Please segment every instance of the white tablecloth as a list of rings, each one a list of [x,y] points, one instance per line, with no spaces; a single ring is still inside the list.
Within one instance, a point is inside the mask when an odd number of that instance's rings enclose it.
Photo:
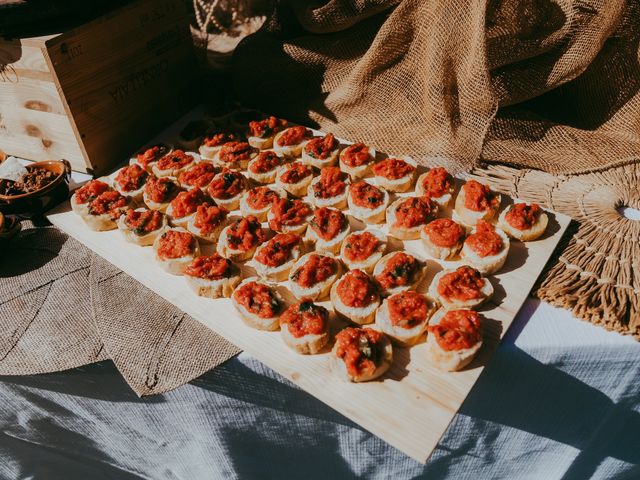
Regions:
[[[86,479],[317,478],[410,478],[417,477],[463,479],[505,478],[582,479],[640,478],[640,343],[571,318],[569,313],[529,300],[426,465],[419,464],[302,391],[245,353],[189,384],[162,396],[137,399],[109,362],[57,374],[0,378],[0,478]]]

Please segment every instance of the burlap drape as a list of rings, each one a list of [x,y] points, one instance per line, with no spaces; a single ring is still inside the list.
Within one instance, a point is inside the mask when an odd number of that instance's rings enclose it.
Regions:
[[[545,171],[557,175],[582,174],[579,184],[588,191],[591,179],[587,174],[635,164],[640,158],[640,2],[632,0],[350,0],[300,2],[278,1],[274,12],[261,31],[245,39],[236,50],[232,69],[235,92],[243,103],[356,140],[364,141],[390,154],[410,154],[427,166],[444,162],[455,171],[467,170],[481,162]],[[623,291],[607,281],[611,268],[624,268],[632,286],[640,276],[638,240],[625,242],[609,252],[590,252],[617,258],[617,267],[593,270],[595,290],[571,290],[571,285],[585,276],[576,271],[561,275],[554,269],[555,294],[545,294],[544,299],[567,306],[582,305],[573,312],[582,317],[626,333],[640,334],[637,288]],[[611,219],[618,218],[614,206],[638,202],[637,182],[628,199],[616,198],[616,189],[608,190]],[[591,242],[589,237],[562,257],[570,264],[588,256],[583,247]],[[584,222],[590,220],[565,203],[561,210]],[[613,220],[603,228],[616,228]]]

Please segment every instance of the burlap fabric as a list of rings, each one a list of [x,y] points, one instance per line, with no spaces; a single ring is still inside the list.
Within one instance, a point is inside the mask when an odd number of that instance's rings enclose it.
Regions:
[[[161,393],[180,386],[239,353],[237,348],[145,287],[54,227],[37,228],[25,221],[23,232],[16,238],[0,245],[0,375],[18,375],[42,373],[68,369],[111,358],[137,395]]]
[[[552,174],[586,174],[596,171],[612,171],[640,160],[640,2],[617,0],[332,0],[319,2],[280,1],[260,32],[245,39],[235,52],[233,77],[236,93],[243,103],[304,123],[310,123],[348,139],[364,141],[390,154],[408,154],[428,165],[444,163],[456,171],[468,170],[480,161],[546,171]],[[578,270],[567,270],[559,277],[557,264],[539,291],[542,297],[557,304],[582,305],[574,310],[577,315],[625,333],[638,333],[638,289],[627,289],[620,295],[618,285],[631,285],[639,275],[637,250],[628,244],[611,250],[608,243],[592,242],[588,236],[570,245],[571,258],[616,258],[603,270],[593,269],[589,288],[573,290],[568,286],[584,277]],[[603,231],[614,231],[622,220],[612,212],[598,220]],[[546,202],[584,222],[592,218],[578,213],[581,207]],[[570,188],[585,194],[593,189],[592,177],[580,177]],[[629,179],[629,201],[638,202],[637,178]],[[624,277],[609,283],[613,271]]]

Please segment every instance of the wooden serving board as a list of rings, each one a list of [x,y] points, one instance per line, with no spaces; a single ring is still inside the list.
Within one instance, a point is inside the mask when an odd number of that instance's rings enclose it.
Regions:
[[[513,240],[506,264],[498,274],[490,277],[495,289],[494,299],[481,309],[484,319],[484,343],[478,355],[470,365],[460,372],[443,372],[430,365],[426,358],[425,341],[409,349],[394,347],[394,362],[389,371],[378,381],[360,384],[348,383],[330,372],[329,352],[311,356],[299,355],[284,344],[278,332],[263,332],[246,327],[228,299],[213,300],[195,296],[182,277],[169,275],[155,263],[152,247],[145,248],[126,242],[119,231],[97,232],[90,230],[81,218],[72,212],[68,202],[48,214],[49,221],[173,304],[344,415],[418,461],[424,464],[468,394],[519,310],[570,221],[569,217],[551,212],[548,230],[541,239],[525,244]],[[435,261],[426,255],[419,240],[400,242],[389,237],[389,248],[395,250],[401,248],[426,261],[428,273],[417,289],[426,292],[433,276],[444,268],[453,268],[463,262]],[[242,266],[244,277],[253,273],[250,266]],[[352,219],[352,228],[360,229],[365,226]],[[339,322],[332,317],[332,330],[337,330]],[[330,308],[330,301],[319,302]],[[512,201],[503,197],[503,204]],[[447,210],[442,216],[452,216]],[[285,283],[278,289],[283,292]]]

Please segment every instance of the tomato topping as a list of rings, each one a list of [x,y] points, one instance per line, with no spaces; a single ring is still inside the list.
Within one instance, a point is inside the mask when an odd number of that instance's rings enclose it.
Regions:
[[[470,310],[452,310],[447,312],[441,320],[439,324],[428,326],[428,331],[434,335],[437,342],[443,350],[448,351],[467,349],[472,347],[481,341],[481,327],[480,316],[477,312]]]
[[[219,280],[227,277],[230,275],[233,265],[231,261],[214,253],[213,255],[196,257],[186,268],[184,274],[188,276],[209,280]]]
[[[356,167],[361,166],[373,160],[372,156],[371,158],[369,147],[362,143],[358,143],[348,146],[342,153],[341,158],[343,163],[350,167]]]
[[[279,146],[292,146],[300,144],[302,141],[311,136],[311,131],[303,126],[295,126],[289,128],[285,130],[279,138],[277,142]]]
[[[250,215],[245,218],[238,219],[231,224],[226,232],[228,245],[233,249],[246,252],[265,241],[266,235],[257,217]]]
[[[281,265],[291,259],[293,249],[301,243],[302,239],[299,235],[286,233],[287,234],[277,234],[262,247],[255,257],[256,261],[270,267],[276,267]]]
[[[486,280],[482,276],[480,272],[473,268],[468,266],[461,266],[454,271],[445,274],[441,277],[437,286],[437,290],[439,295],[448,300],[456,300],[465,301],[481,298],[481,290],[484,285]]]
[[[380,243],[379,239],[374,235],[367,231],[361,233],[349,235],[345,241],[345,245],[344,254],[347,259],[353,262],[360,262],[367,259],[376,252]]]
[[[305,147],[305,152],[315,159],[327,159],[333,151],[337,149],[340,143],[335,138],[333,134],[329,133],[323,137],[315,137],[308,142]]]
[[[375,330],[368,328],[354,328],[350,327],[342,330],[336,336],[336,342],[337,346],[336,353],[337,357],[343,360],[350,376],[355,377],[362,375],[373,375],[383,355],[382,348],[383,334]]]
[[[215,168],[212,163],[204,161],[198,163],[179,174],[178,180],[181,184],[193,187],[203,188],[211,182],[215,175]]]
[[[127,192],[135,191],[142,187],[147,177],[147,173],[139,164],[135,164],[121,168],[115,178],[115,182],[119,185],[122,191]]]
[[[524,203],[518,203],[513,205],[505,215],[505,220],[510,226],[519,230],[526,230],[531,228],[537,221],[542,211],[540,207],[535,203],[528,205]]]
[[[343,194],[346,188],[346,181],[347,175],[338,168],[340,167],[325,167],[321,169],[319,180],[313,185],[314,196],[317,198],[328,199]]]
[[[248,143],[246,142],[242,142],[233,141],[224,144],[221,148],[218,155],[220,161],[231,164],[246,160],[250,160],[255,154],[257,150]]]
[[[206,202],[201,204],[197,208],[194,220],[194,226],[199,230],[202,235],[208,235],[211,233],[225,221],[229,212],[227,209],[221,206],[210,205],[210,204]]]
[[[281,181],[288,184],[293,184],[297,183],[301,181],[305,178],[313,174],[313,170],[311,166],[306,165],[299,162],[295,162],[286,166],[285,169],[280,178]]]
[[[462,186],[465,195],[464,206],[468,209],[473,211],[482,212],[499,206],[499,201],[496,195],[491,191],[489,187],[474,180],[470,180]]]
[[[424,190],[424,194],[432,198],[438,198],[450,192],[452,187],[453,179],[447,170],[443,167],[435,167],[428,171],[426,175],[423,177],[422,186]]]
[[[289,331],[296,339],[307,335],[319,335],[326,332],[329,313],[324,307],[315,304],[310,300],[305,299],[298,303],[290,306],[280,317],[280,325],[287,325]]]
[[[440,218],[432,221],[425,226],[424,230],[431,242],[438,247],[447,248],[452,248],[464,239],[464,229],[459,224],[452,220],[447,218]]]
[[[214,177],[207,189],[208,194],[215,199],[229,199],[235,197],[243,191],[246,185],[246,179],[240,172],[236,172],[226,169]]]
[[[253,173],[257,174],[266,173],[274,170],[274,169],[282,164],[282,160],[275,152],[270,150],[260,152],[256,159],[252,161],[248,169]]]
[[[256,120],[249,122],[249,131],[251,136],[262,138],[271,137],[285,128],[288,123],[286,120],[277,118],[273,116],[267,118],[262,120]]]
[[[128,228],[132,229],[135,234],[142,235],[158,230],[163,226],[163,215],[160,211],[150,210],[138,211],[131,209],[129,209],[124,219],[124,223]]]
[[[273,201],[271,211],[273,215],[272,219],[269,222],[269,226],[272,230],[277,231],[281,230],[285,226],[296,226],[302,224],[311,213],[311,209],[306,203],[299,199],[291,200],[284,198],[278,198]]]
[[[266,319],[275,317],[281,309],[281,305],[271,288],[264,284],[253,281],[246,283],[234,291],[233,297],[239,304],[243,306],[251,313]]]
[[[161,170],[169,170],[178,169],[182,168],[191,163],[195,161],[194,157],[185,153],[183,150],[174,150],[160,159],[157,164],[157,167]]]
[[[429,303],[424,295],[414,291],[407,291],[390,296],[387,301],[387,305],[391,322],[395,326],[405,328],[412,328],[423,322],[427,317],[429,309]]]
[[[126,207],[127,201],[125,197],[124,197],[116,191],[112,190],[104,192],[94,199],[89,205],[89,213],[92,215],[97,215],[108,214],[114,220],[118,218],[122,212],[122,209]]]
[[[404,160],[395,158],[388,158],[373,166],[373,171],[375,175],[394,180],[404,177],[412,173],[416,168]]]
[[[412,284],[421,267],[417,259],[410,255],[403,252],[397,252],[390,257],[381,273],[376,276],[376,279],[384,289],[390,289],[397,286],[404,286]]]
[[[258,187],[251,189],[248,193],[246,200],[249,207],[255,210],[261,210],[271,205],[276,199],[280,198],[280,195],[275,191],[270,189],[269,187],[264,186],[262,187]]]
[[[167,154],[169,150],[167,146],[162,144],[158,144],[148,148],[141,152],[136,154],[136,160],[143,168],[147,169],[150,163],[157,160]]]
[[[158,178],[150,176],[145,186],[145,193],[150,200],[157,203],[165,203],[175,196],[180,191],[177,185],[173,181],[166,177]]]
[[[171,202],[172,216],[175,218],[183,218],[197,211],[197,206],[201,204],[205,201],[205,197],[201,190],[197,188],[193,188],[192,190],[180,192]]]
[[[336,291],[340,299],[347,307],[360,308],[365,307],[376,301],[378,297],[375,286],[369,276],[362,270],[357,269],[350,271],[339,280]]]
[[[303,288],[308,288],[326,280],[336,273],[336,260],[327,256],[312,254],[307,258],[306,262],[293,272],[292,276],[292,280]]]
[[[410,228],[418,226],[426,223],[428,219],[432,216],[435,208],[429,197],[424,196],[422,197],[409,197],[404,200],[396,207],[395,212],[396,217],[394,225],[398,227]]]
[[[219,147],[227,143],[232,142],[236,142],[240,140],[240,137],[236,133],[229,131],[223,131],[225,132],[220,132],[213,135],[210,135],[204,138],[203,145],[210,147]]]
[[[75,202],[78,204],[84,204],[92,201],[100,195],[110,189],[108,184],[99,180],[92,180],[76,190],[75,195]]]
[[[345,216],[341,211],[325,207],[315,209],[313,218],[310,222],[310,226],[319,237],[324,240],[327,241],[334,239],[344,228],[347,223],[347,220]]]
[[[157,251],[158,257],[163,260],[181,258],[193,254],[195,250],[196,243],[195,239],[191,233],[187,232],[172,230],[168,230],[161,235]]]
[[[353,202],[356,206],[368,209],[374,209],[379,207],[384,201],[384,192],[380,189],[364,181],[360,181],[351,185],[350,190],[350,195]]]
[[[498,254],[504,247],[502,239],[493,226],[485,221],[481,220],[477,222],[475,232],[466,239],[465,242],[471,249],[481,257],[484,257]]]

